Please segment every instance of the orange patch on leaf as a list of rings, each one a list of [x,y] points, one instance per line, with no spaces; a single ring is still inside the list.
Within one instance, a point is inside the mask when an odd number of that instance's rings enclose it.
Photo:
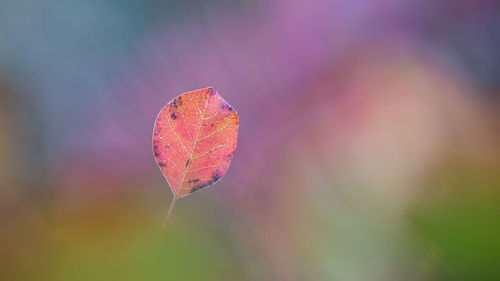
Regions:
[[[237,143],[239,122],[238,113],[212,88],[205,88],[182,94],[165,105],[159,113],[155,122],[153,137],[153,150],[155,159],[172,190],[175,198],[183,197],[208,186],[220,180],[226,173],[231,163]]]

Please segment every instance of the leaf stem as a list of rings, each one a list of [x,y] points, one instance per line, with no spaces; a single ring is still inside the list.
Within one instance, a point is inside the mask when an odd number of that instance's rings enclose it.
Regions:
[[[177,200],[177,198],[175,195],[172,200],[169,208],[164,220],[164,225],[165,227],[168,221],[172,211],[174,207]]]

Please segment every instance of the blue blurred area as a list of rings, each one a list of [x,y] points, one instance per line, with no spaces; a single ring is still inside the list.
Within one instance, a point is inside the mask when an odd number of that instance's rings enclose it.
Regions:
[[[0,280],[138,280],[236,280],[498,280],[499,178],[500,4],[495,0],[404,0],[303,0],[121,1],[0,0],[0,216],[5,230],[0,235],[0,269]],[[228,176],[214,187],[182,201],[170,230],[157,229],[170,198],[168,187],[153,160],[151,148],[153,121],[160,108],[179,93],[212,85],[237,109],[241,119],[238,149]]]

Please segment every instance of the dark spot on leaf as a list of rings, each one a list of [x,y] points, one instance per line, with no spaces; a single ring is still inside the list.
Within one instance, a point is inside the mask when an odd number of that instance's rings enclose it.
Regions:
[[[187,181],[189,182],[187,183],[195,183],[199,181],[199,179],[192,179]]]
[[[174,112],[173,114],[172,112],[171,117],[172,119],[176,120],[177,118],[177,117]]]
[[[177,103],[177,99],[174,99],[172,105],[173,103],[173,105],[176,109],[178,107]]]
[[[171,147],[171,146],[167,144],[166,147],[168,149],[172,148]]]
[[[160,157],[161,153],[160,155],[160,152],[156,152],[153,154],[157,157]]]
[[[233,109],[230,105],[228,108],[229,111],[232,111]]]
[[[217,182],[220,178],[219,174],[215,174],[213,177],[213,182]]]
[[[224,103],[223,105],[222,103],[220,106],[221,109],[224,109],[225,107]]]
[[[214,90],[213,88],[210,88],[210,96],[213,96],[215,91]]]
[[[185,165],[187,167],[189,165],[190,161],[190,159],[188,159]]]
[[[164,162],[160,162],[158,163],[160,167],[162,167],[166,166],[166,163]]]
[[[192,193],[201,189],[207,186],[208,185],[201,184],[201,185],[194,187],[191,189],[191,193]]]

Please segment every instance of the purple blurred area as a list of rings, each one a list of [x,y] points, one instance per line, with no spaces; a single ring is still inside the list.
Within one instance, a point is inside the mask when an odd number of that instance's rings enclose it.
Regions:
[[[61,1],[6,0],[0,2],[0,215],[4,230],[0,231],[0,279],[21,280],[500,280],[500,196],[500,98],[500,2],[492,0],[465,1],[327,0],[259,0],[163,1],[113,0]],[[222,182],[179,202],[171,225],[165,231],[158,228],[172,196],[152,156],[151,143],[154,118],[162,106],[180,93],[212,85],[240,114],[239,144],[231,167]]]

